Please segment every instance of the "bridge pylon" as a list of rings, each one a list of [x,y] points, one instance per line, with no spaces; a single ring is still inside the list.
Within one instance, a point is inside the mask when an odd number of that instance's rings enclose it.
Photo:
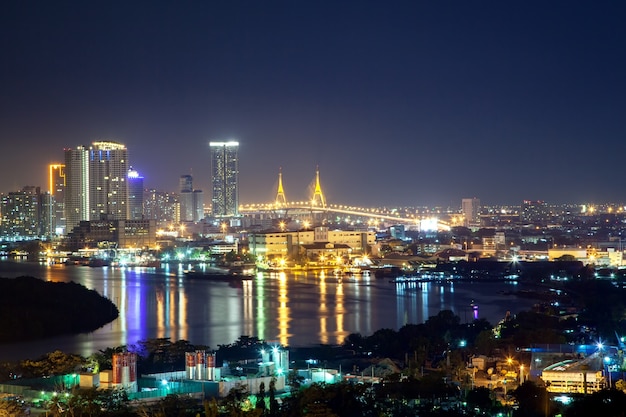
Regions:
[[[319,166],[316,169],[316,181],[313,196],[311,201],[312,205],[317,207],[326,208],[326,203],[324,195],[321,187],[319,175]]]
[[[282,182],[282,168],[280,168],[279,171],[278,189],[275,201],[275,205],[278,206],[284,206],[288,203],[287,202]]]

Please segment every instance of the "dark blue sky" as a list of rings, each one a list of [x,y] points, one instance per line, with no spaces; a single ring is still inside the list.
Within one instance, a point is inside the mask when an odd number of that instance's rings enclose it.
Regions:
[[[462,197],[478,197],[485,203],[518,203],[523,199],[541,199],[550,202],[626,202],[623,169],[626,144],[626,2],[378,1],[218,1],[6,1],[0,2],[0,144],[0,193],[15,190],[24,185],[45,185],[46,164],[63,159],[63,149],[105,138],[127,144],[132,165],[146,177],[146,187],[176,191],[179,175],[192,172],[196,187],[209,191],[209,140],[237,139],[240,143],[240,199],[242,203],[273,200],[280,166],[288,199],[304,200],[318,164],[325,193],[329,202],[368,205],[459,205]]]

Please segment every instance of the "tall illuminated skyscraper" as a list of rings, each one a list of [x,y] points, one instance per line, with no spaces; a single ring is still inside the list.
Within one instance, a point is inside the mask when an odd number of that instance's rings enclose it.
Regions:
[[[48,190],[53,200],[51,203],[53,206],[52,213],[52,223],[51,225],[53,233],[61,235],[65,233],[66,226],[65,205],[65,195],[66,183],[65,164],[49,164],[49,186]]]
[[[65,149],[65,191],[64,200],[66,223],[66,232],[69,232],[83,220],[89,220],[89,152],[84,146],[79,146],[73,149]]]
[[[238,188],[238,178],[239,174],[238,163],[238,149],[239,143],[235,141],[227,142],[210,142],[211,156],[212,188],[212,214],[216,217],[226,217],[239,216],[238,207],[239,203]]]
[[[128,188],[127,175],[129,166],[126,146],[115,142],[105,141],[96,141],[88,148],[81,146],[65,150],[65,198],[66,232],[69,232],[83,220],[98,220],[103,216],[116,220],[129,219],[128,206]]]
[[[128,191],[127,174],[129,169],[127,148],[120,143],[109,141],[99,141],[93,143],[89,150],[89,200],[90,220],[98,220],[104,215],[108,218],[116,220],[129,219],[128,206]]]

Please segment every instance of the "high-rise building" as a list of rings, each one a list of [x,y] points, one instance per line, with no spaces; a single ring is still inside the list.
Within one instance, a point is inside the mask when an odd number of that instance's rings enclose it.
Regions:
[[[192,175],[181,175],[179,181],[179,190],[181,193],[184,192],[189,192],[193,191],[193,179]]]
[[[144,214],[146,219],[152,219],[156,220],[158,225],[163,226],[173,223],[178,223],[180,220],[179,209],[179,205],[176,200],[174,193],[163,192],[152,189],[144,192]]]
[[[198,222],[204,218],[204,196],[202,190],[197,190],[193,188],[193,179],[191,175],[182,175],[179,180],[180,190],[179,196],[180,208],[180,221],[187,222]]]
[[[42,222],[41,193],[39,187],[27,186],[20,191],[14,192],[10,192],[2,197],[0,211],[2,215],[0,223],[0,233],[3,239],[15,240],[30,239],[35,239],[40,237],[42,233]]]
[[[128,203],[129,219],[134,220],[141,220],[143,217],[144,179],[138,172],[131,167],[128,172],[127,176],[128,186]]]
[[[212,188],[212,214],[216,217],[227,217],[238,216],[238,207],[239,203],[238,188],[238,178],[239,174],[238,163],[238,150],[239,144],[235,141],[227,142],[210,142],[211,156]]]
[[[122,220],[129,218],[128,207],[128,191],[127,174],[129,169],[127,148],[120,143],[109,141],[99,141],[93,143],[89,150],[89,200],[90,220],[99,220],[103,215],[111,219]]]
[[[179,192],[180,214],[180,221],[185,222],[189,222],[194,221],[193,204],[193,179],[191,175],[181,175],[179,181],[179,185],[180,187]]]
[[[477,198],[462,198],[462,204],[461,209],[464,215],[465,219],[465,227],[480,227],[480,200]]]
[[[53,224],[51,225],[53,234],[64,235],[66,227],[65,202],[66,176],[64,164],[49,164],[49,186],[48,191],[53,199],[52,218]]]
[[[125,219],[129,218],[128,205],[128,188],[127,175],[129,166],[126,146],[115,142],[105,141],[96,141],[88,149],[83,146],[65,150],[65,204],[66,233],[68,233],[83,220],[98,220],[103,216],[113,219]]]
[[[83,146],[79,146],[73,149],[65,149],[65,184],[64,203],[66,223],[66,227],[65,232],[68,233],[83,220],[89,220],[90,211],[89,162],[89,151]]]
[[[201,221],[204,217],[204,194],[202,190],[193,190],[193,196],[192,200],[193,208],[193,221],[196,222]]]

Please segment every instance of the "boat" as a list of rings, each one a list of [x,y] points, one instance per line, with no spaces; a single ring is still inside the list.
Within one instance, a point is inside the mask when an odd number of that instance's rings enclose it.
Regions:
[[[187,278],[207,280],[226,281],[232,281],[251,280],[254,275],[254,271],[250,269],[245,269],[244,267],[237,267],[225,268],[208,267],[203,269],[191,269],[183,272]]]

